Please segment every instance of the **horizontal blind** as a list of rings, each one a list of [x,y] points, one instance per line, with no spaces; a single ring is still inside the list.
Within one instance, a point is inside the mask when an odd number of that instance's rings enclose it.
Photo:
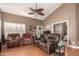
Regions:
[[[9,33],[19,33],[21,36],[24,32],[25,34],[26,27],[25,29],[26,25],[24,24],[14,23],[10,23],[6,22],[4,23],[4,27],[5,39]]]

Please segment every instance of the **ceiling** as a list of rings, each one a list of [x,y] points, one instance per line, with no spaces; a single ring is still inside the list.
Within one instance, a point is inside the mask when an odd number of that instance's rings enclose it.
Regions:
[[[29,9],[29,7],[35,8],[35,3],[0,3],[0,7],[2,11],[8,13],[17,15],[24,16],[32,18],[36,18],[40,20],[43,20],[56,10],[56,9],[62,5],[62,3],[38,3],[37,6],[39,8],[44,8],[43,14],[44,13],[46,15],[42,16],[39,16],[35,17],[34,15],[30,15],[27,13],[31,12]]]

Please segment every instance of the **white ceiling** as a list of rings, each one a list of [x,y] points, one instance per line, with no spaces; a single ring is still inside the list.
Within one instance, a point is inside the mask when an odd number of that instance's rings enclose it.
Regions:
[[[17,15],[26,16],[26,17],[35,18],[35,17],[36,16],[32,15],[27,14],[32,11],[29,10],[29,7],[35,8],[35,4],[33,3],[0,3],[0,7],[3,12],[9,13]],[[38,3],[37,6],[38,4],[38,8],[44,8],[43,14],[44,12],[45,16],[38,16],[37,19],[43,20],[53,12],[59,7],[63,4],[61,3]]]

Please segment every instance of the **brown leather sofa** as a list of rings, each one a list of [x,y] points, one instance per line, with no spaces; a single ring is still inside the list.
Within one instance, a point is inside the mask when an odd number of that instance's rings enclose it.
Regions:
[[[49,54],[53,53],[55,50],[56,48],[57,50],[57,45],[60,38],[60,35],[56,33],[53,33],[53,34],[49,31],[45,31],[41,36],[39,40],[37,40],[39,38],[36,39],[35,37],[36,40],[34,40],[36,42],[37,41],[38,48],[39,46],[41,49]]]
[[[6,46],[9,47],[19,46],[20,34],[16,33],[10,33],[12,34],[8,34],[6,41]]]

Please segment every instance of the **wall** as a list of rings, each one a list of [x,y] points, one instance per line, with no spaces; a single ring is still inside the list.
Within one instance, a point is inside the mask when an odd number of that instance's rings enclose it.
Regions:
[[[76,29],[77,31],[76,24],[76,6],[75,8],[76,4],[64,4],[56,10],[54,11],[56,12],[54,12],[46,18],[43,22],[43,26],[45,29],[46,26],[51,24],[54,23],[66,20],[70,21],[69,22],[69,36],[68,40],[70,40],[71,44],[75,46],[79,45],[76,43],[79,42],[77,39],[77,34],[75,33],[77,33]]]
[[[77,38],[76,36],[78,46],[79,44],[79,4],[77,2],[76,5],[76,34]]]
[[[1,41],[1,8],[0,10],[0,43]]]
[[[1,19],[1,8],[0,10],[0,21]]]
[[[30,31],[29,30],[29,26],[31,25],[35,25],[35,26],[39,25],[42,26],[42,21],[37,20],[30,18],[25,17],[16,15],[5,13],[3,11],[3,17],[4,21],[8,22],[17,23],[21,23],[26,24],[26,32]]]

